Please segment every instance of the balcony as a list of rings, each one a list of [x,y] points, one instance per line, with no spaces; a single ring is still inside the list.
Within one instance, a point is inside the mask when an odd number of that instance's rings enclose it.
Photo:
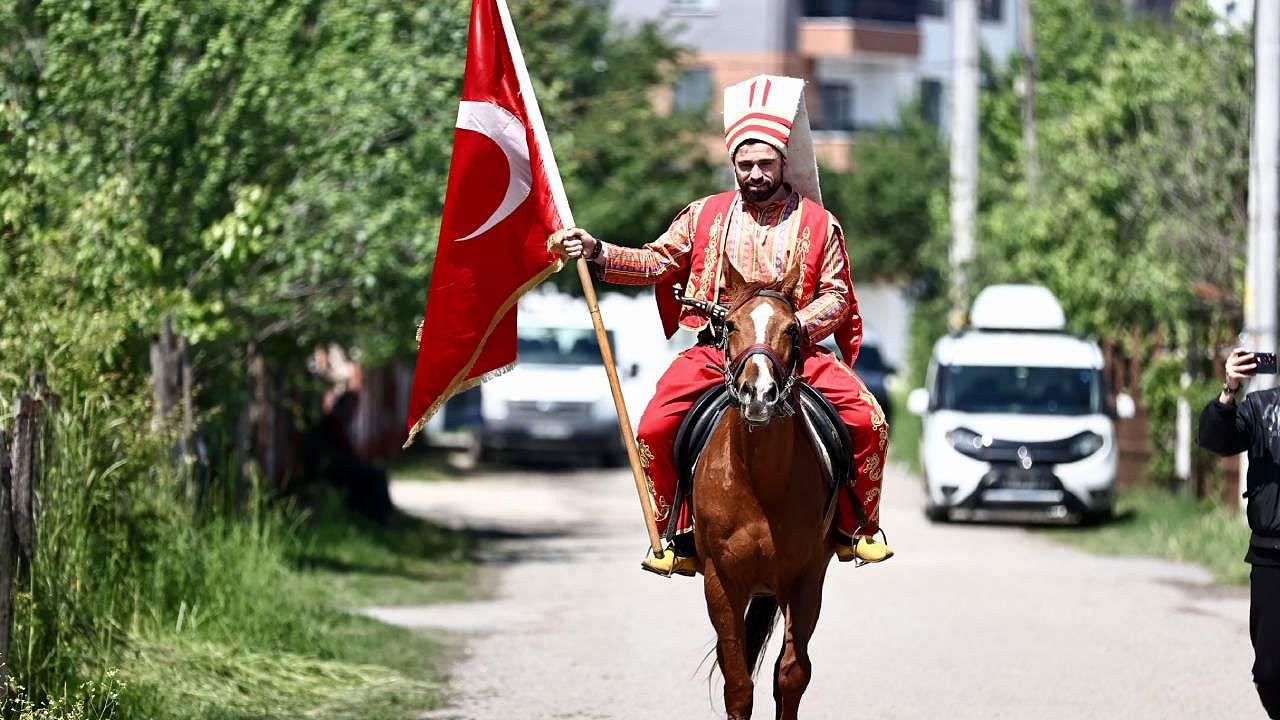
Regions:
[[[885,54],[906,57],[917,57],[920,52],[921,41],[919,32],[914,25],[906,26],[888,25],[845,18],[819,18],[807,17],[801,19],[797,34],[797,49],[801,55],[809,58],[842,57],[865,53]]]
[[[797,44],[800,54],[811,58],[842,57],[862,53],[872,53],[905,56],[918,56],[921,42],[917,22],[921,4],[916,0],[805,0],[798,30]]]

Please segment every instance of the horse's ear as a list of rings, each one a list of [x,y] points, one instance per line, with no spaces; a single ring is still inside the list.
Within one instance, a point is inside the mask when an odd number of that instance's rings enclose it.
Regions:
[[[782,294],[790,298],[794,295],[796,290],[803,283],[803,264],[800,262],[793,262],[783,278],[781,289]]]
[[[724,284],[730,295],[741,292],[748,283],[727,257],[722,260]]]

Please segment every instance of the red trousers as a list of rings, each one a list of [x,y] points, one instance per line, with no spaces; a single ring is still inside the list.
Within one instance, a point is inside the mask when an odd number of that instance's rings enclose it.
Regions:
[[[838,492],[836,528],[848,538],[875,534],[879,529],[879,503],[888,442],[888,426],[878,402],[853,371],[835,356],[821,348],[804,358],[801,375],[837,408],[848,429],[853,445],[855,478],[854,495],[861,504],[866,523],[860,523],[849,493],[843,490]],[[656,392],[641,418],[637,432],[638,446],[659,531],[664,532],[671,519],[671,505],[677,482],[677,474],[672,456],[675,437],[685,414],[703,393],[723,380],[723,376],[707,364],[723,365],[723,351],[705,345],[697,345],[679,354],[658,382]],[[677,522],[677,532],[689,531],[691,524],[686,512]]]

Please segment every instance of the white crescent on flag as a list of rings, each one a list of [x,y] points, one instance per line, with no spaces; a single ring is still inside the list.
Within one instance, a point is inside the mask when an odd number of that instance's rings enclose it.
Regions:
[[[458,242],[473,239],[485,233],[514,212],[530,195],[532,183],[532,170],[526,128],[517,117],[504,108],[493,103],[469,101],[461,101],[456,128],[474,131],[484,135],[498,145],[506,157],[509,170],[509,182],[502,201],[498,207],[480,227],[465,237],[457,238]]]

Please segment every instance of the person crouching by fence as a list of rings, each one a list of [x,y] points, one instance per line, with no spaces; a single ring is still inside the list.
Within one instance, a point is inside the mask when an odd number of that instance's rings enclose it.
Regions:
[[[1238,348],[1233,350],[1226,363],[1226,377],[1219,395],[1206,406],[1201,414],[1197,443],[1205,449],[1223,456],[1249,451],[1246,487],[1247,517],[1252,534],[1245,561],[1251,564],[1250,583],[1250,634],[1255,653],[1253,677],[1261,701],[1270,718],[1280,720],[1280,388],[1254,391],[1237,404],[1236,396],[1245,381],[1254,375],[1257,366],[1253,352]]]
[[[390,499],[387,472],[367,462],[359,455],[350,436],[350,427],[356,415],[359,399],[356,393],[347,391],[337,397],[331,410],[306,432],[302,441],[302,463],[306,476],[312,481],[321,481],[337,490],[343,496],[348,508],[383,526],[394,526],[394,505]]]

